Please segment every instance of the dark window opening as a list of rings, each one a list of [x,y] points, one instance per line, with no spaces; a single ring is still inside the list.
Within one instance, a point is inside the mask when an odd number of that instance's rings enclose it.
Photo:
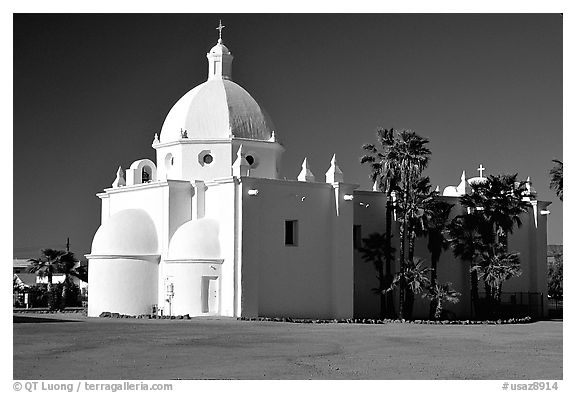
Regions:
[[[254,157],[252,155],[248,155],[247,157],[246,155],[246,161],[250,164],[248,165],[253,165],[255,161]]]
[[[285,245],[297,246],[298,230],[298,221],[296,220],[286,220],[285,223]]]
[[[143,168],[142,169],[142,183],[146,183],[150,182],[150,174],[147,169],[149,168],[145,167]]]
[[[203,157],[203,161],[205,164],[209,164],[213,162],[213,158],[212,155],[208,154],[207,154]]]

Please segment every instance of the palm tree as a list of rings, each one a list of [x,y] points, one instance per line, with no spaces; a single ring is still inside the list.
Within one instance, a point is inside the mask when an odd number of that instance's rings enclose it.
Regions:
[[[50,291],[53,283],[52,278],[54,274],[59,272],[59,268],[60,258],[62,255],[63,251],[51,249],[41,249],[41,256],[38,258],[29,259],[30,265],[27,271],[31,273],[36,273],[42,278],[47,276],[48,286],[48,290]]]
[[[474,310],[478,316],[479,310],[478,274],[475,268],[478,264],[481,253],[489,243],[485,238],[485,234],[490,232],[482,228],[488,226],[479,216],[468,214],[463,214],[455,217],[448,225],[448,240],[452,248],[455,257],[470,264],[469,270],[470,272],[470,287],[471,299]]]
[[[372,182],[378,184],[378,189],[386,194],[386,224],[384,244],[385,274],[382,265],[377,274],[383,278],[380,283],[380,291],[381,296],[380,315],[381,318],[392,317],[394,313],[394,306],[393,293],[384,291],[392,282],[391,264],[393,259],[393,249],[391,244],[392,232],[392,216],[394,207],[392,195],[397,188],[399,176],[399,170],[396,162],[389,159],[388,154],[396,141],[393,127],[389,130],[381,128],[377,130],[377,138],[380,144],[380,151],[372,144],[367,144],[363,145],[363,149],[369,153],[361,157],[361,164],[370,163],[371,171],[370,177]]]
[[[437,195],[436,191],[430,192],[431,185],[428,177],[423,177],[418,179],[411,185],[411,189],[408,195],[411,196],[407,201],[399,200],[399,210],[401,217],[401,223],[407,216],[408,224],[408,256],[406,264],[410,266],[414,265],[414,259],[415,241],[417,236],[424,236],[426,233],[426,216]],[[406,315],[411,315],[414,301],[414,294],[408,286],[405,295]]]
[[[484,280],[490,290],[487,296],[492,305],[498,305],[500,301],[503,283],[512,277],[516,277],[521,275],[519,253],[513,252],[512,253],[506,252],[504,247],[500,245],[496,245],[482,252],[481,263],[473,268],[478,271],[479,277]]]
[[[522,225],[521,215],[527,212],[531,206],[529,200],[536,195],[527,191],[526,182],[519,182],[516,175],[506,175],[490,176],[483,182],[471,184],[471,193],[460,197],[460,203],[469,213],[458,216],[452,221],[449,231],[455,256],[470,262],[472,302],[478,314],[479,311],[478,280],[479,273],[486,277],[482,270],[490,265],[490,257],[498,254],[507,253],[507,241],[509,234],[513,233],[514,229]],[[492,290],[491,281],[484,279],[487,298],[492,299],[491,294]],[[502,290],[497,289],[497,296]]]
[[[515,228],[522,226],[521,215],[527,212],[531,206],[528,200],[536,196],[534,193],[528,193],[526,189],[526,181],[517,181],[517,174],[512,175],[499,175],[495,176],[491,175],[483,182],[471,184],[472,193],[460,197],[460,201],[463,207],[469,208],[471,213],[482,217],[484,221],[489,223],[490,231],[483,234],[488,237],[493,236],[493,243],[501,245],[506,249],[508,235],[512,233]]]
[[[399,193],[400,197],[397,206],[401,213],[399,218],[400,224],[400,276],[399,317],[401,320],[404,316],[404,305],[407,285],[405,281],[405,277],[404,270],[407,266],[405,255],[407,242],[413,235],[409,227],[410,216],[415,212],[411,208],[414,204],[414,187],[428,163],[431,152],[426,146],[429,141],[412,131],[402,130],[399,134],[387,154],[387,161],[394,162],[399,171]]]
[[[431,288],[436,288],[437,284],[437,275],[438,265],[442,252],[449,247],[449,242],[446,236],[449,215],[454,205],[438,199],[437,196],[427,206],[423,216],[425,229],[428,235],[428,240],[427,247],[431,255],[431,273],[430,284]],[[438,307],[435,299],[432,299],[430,305],[430,317]]]
[[[438,321],[442,315],[443,308],[442,306],[444,302],[456,303],[459,302],[459,297],[461,294],[451,288],[451,283],[448,282],[444,284],[438,284],[430,285],[430,291],[422,296],[427,297],[431,299],[431,304],[434,304],[434,309],[433,318]]]
[[[550,184],[550,189],[554,190],[561,201],[563,201],[563,162],[558,160],[552,160],[556,164],[550,171],[550,177],[551,175]]]
[[[75,256],[72,252],[67,252],[60,257],[59,272],[64,274],[65,278],[63,282],[62,295],[62,305],[66,306],[68,302],[68,297],[70,289],[73,284],[72,277],[76,277],[80,278],[84,273],[83,267],[77,266],[79,261],[78,261]]]
[[[53,275],[57,273],[64,273],[65,275],[63,294],[64,300],[70,283],[70,275],[75,273],[74,267],[78,262],[73,253],[67,251],[51,249],[41,249],[41,257],[28,260],[31,264],[28,270],[29,272],[36,273],[41,277],[47,277],[48,285],[47,284],[48,293],[52,295]],[[56,306],[55,304],[50,304],[52,308]]]
[[[429,213],[429,209],[437,195],[435,191],[430,192],[431,186],[429,177],[423,177],[416,180],[411,186],[410,198],[404,203],[400,200],[401,212],[405,214],[408,218],[408,231],[409,235],[408,246],[408,260],[413,261],[414,257],[415,239],[426,234],[426,213]],[[405,213],[403,209],[407,209]]]
[[[405,304],[403,310],[405,314],[399,316],[400,319],[406,318],[411,320],[414,300],[414,295],[421,293],[429,286],[430,281],[428,277],[429,268],[423,266],[424,260],[416,258],[412,261],[407,261],[406,266],[400,272],[396,274],[390,287],[386,289],[387,292],[392,290],[397,287],[406,286],[406,295]]]

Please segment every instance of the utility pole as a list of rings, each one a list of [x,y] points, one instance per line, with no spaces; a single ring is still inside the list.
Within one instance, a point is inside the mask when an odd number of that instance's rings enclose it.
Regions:
[[[70,246],[69,237],[67,237],[66,249],[68,253],[70,249]]]

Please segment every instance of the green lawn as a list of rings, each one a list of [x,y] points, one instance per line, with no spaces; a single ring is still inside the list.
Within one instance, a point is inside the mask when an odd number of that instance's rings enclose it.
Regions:
[[[269,322],[249,322],[230,319],[154,320],[87,318],[71,314],[56,315],[14,316],[14,379],[188,379],[203,378],[277,379],[562,379],[562,322],[546,321],[523,325],[424,325],[402,324],[368,325],[338,324],[300,324]]]

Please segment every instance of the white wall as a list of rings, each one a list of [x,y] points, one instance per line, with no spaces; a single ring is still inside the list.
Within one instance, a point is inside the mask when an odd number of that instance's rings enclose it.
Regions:
[[[203,141],[183,140],[185,141],[171,143],[164,145],[156,145],[157,155],[158,179],[171,179],[192,181],[197,180],[211,180],[215,178],[230,176],[232,162],[231,143],[226,141]],[[208,152],[214,158],[211,164],[206,164],[198,157],[204,154],[203,152]],[[174,164],[170,167],[166,167],[166,155],[171,154],[174,159]]]
[[[157,152],[157,175],[159,180],[171,179],[192,181],[197,180],[209,181],[219,178],[231,177],[232,173],[232,165],[236,159],[238,149],[241,144],[246,154],[256,157],[257,162],[250,172],[250,177],[277,178],[278,169],[284,148],[278,143],[235,138],[230,141],[200,140],[185,140],[154,146]],[[201,157],[207,153],[213,156],[213,161],[209,164],[203,163]],[[166,158],[170,154],[174,164],[168,165],[172,160]]]
[[[104,190],[107,192],[99,194],[102,199],[102,222],[106,221],[108,217],[122,210],[138,208],[146,211],[153,220],[158,236],[158,253],[163,259],[167,256],[169,241],[176,230],[184,223],[191,219],[192,209],[193,187],[189,181],[168,180],[132,186]],[[156,287],[163,289],[155,292],[156,298],[153,303],[161,307],[164,301],[163,285],[164,275],[164,265],[162,261],[157,269]],[[98,289],[94,289],[91,275],[89,303],[98,297]]]
[[[242,216],[242,316],[272,316],[312,318],[352,317],[352,258],[342,254],[342,259],[333,257],[334,239],[342,241],[341,246],[351,250],[351,213],[342,215],[342,222],[335,226],[335,192],[331,184],[290,181],[274,181],[247,177],[241,179]],[[298,246],[285,245],[284,229],[286,220],[298,220]],[[248,195],[249,189],[258,189],[258,196]],[[342,236],[335,236],[342,227],[346,228]],[[343,300],[341,305],[335,305],[333,299]],[[337,294],[344,293],[344,300]]]
[[[90,287],[89,292],[88,317],[96,317],[105,311],[131,315],[150,314],[152,305],[157,303],[158,281],[158,261],[150,259],[131,259],[120,257],[114,258],[90,258],[89,267]]]
[[[282,155],[284,148],[277,143],[273,143],[264,141],[256,141],[241,139],[233,139],[232,156],[232,163],[236,160],[238,150],[241,144],[246,155],[246,156],[251,155],[257,160],[250,169],[249,174],[250,177],[266,178],[271,179],[277,179]]]
[[[207,276],[214,277],[218,277],[221,283],[221,265],[220,261],[197,261],[176,260],[165,263],[165,277],[164,286],[169,282],[173,283],[174,294],[172,301],[172,315],[182,315],[189,314],[190,316],[209,315],[202,310],[202,277]],[[166,314],[168,309],[168,304],[164,301],[164,309]],[[221,300],[221,285],[220,292],[219,300]]]
[[[221,254],[223,261],[221,268],[220,296],[221,302],[221,310],[220,314],[224,316],[239,316],[236,295],[237,291],[236,287],[237,281],[236,275],[237,271],[236,267],[239,239],[238,227],[239,213],[236,207],[238,203],[236,196],[236,184],[234,178],[230,177],[216,182],[207,182],[205,213],[205,218],[212,218],[218,220],[219,224],[219,238]]]

